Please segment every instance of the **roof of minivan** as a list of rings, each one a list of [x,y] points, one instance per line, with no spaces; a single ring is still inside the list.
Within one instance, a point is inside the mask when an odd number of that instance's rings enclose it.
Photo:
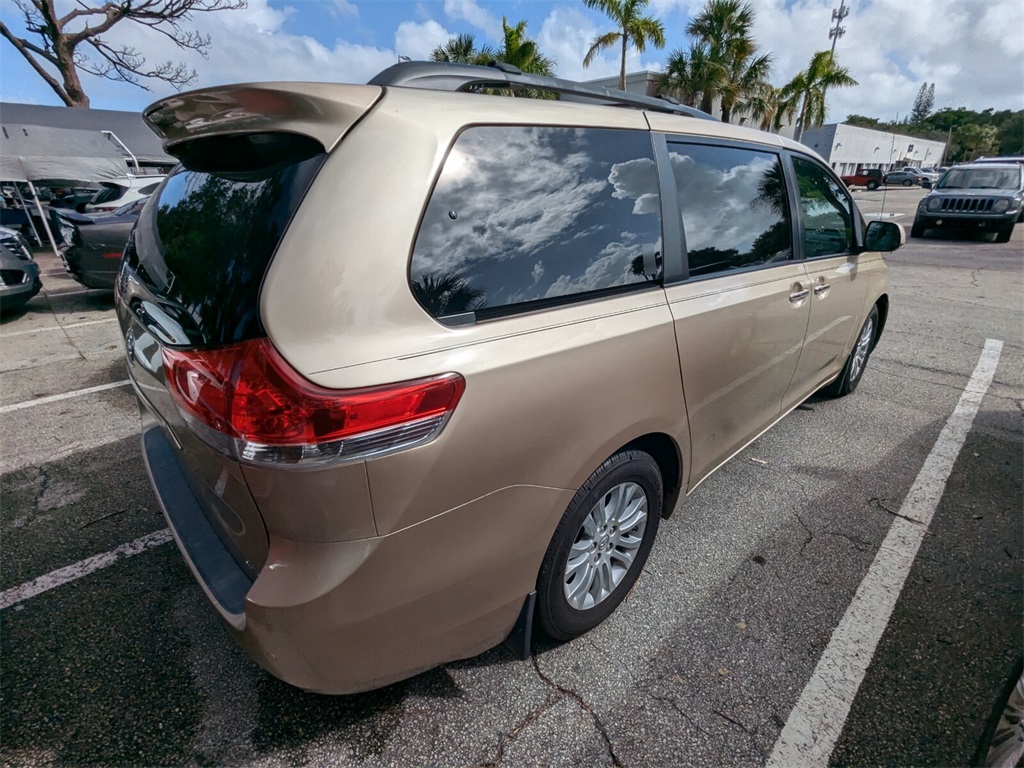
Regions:
[[[593,125],[621,126],[625,114],[644,115],[650,130],[762,143],[799,152],[821,159],[813,149],[785,137],[752,128],[679,114],[649,111],[634,107],[529,98],[512,99],[496,95],[392,86],[291,82],[260,82],[218,86],[176,94],[151,104],[143,112],[146,122],[163,140],[164,147],[173,154],[175,145],[198,137],[272,130],[294,132],[314,138],[330,151],[352,123],[375,105],[386,94],[422,103],[439,100],[460,102],[468,121],[479,119],[500,119],[500,113],[514,113],[519,120],[530,113],[548,123],[554,110],[575,123],[587,114],[586,123]]]

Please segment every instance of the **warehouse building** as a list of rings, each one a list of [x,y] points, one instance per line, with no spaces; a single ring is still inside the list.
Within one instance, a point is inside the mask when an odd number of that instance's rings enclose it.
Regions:
[[[862,169],[878,168],[885,172],[903,166],[934,167],[942,165],[946,149],[945,142],[933,141],[839,123],[834,123],[808,129],[802,137],[802,143],[818,152],[839,175],[851,175]]]

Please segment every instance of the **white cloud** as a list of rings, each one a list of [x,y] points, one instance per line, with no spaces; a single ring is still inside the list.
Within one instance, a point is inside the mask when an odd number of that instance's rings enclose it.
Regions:
[[[588,68],[583,68],[582,61],[592,42],[601,34],[612,29],[610,20],[603,20],[600,27],[595,18],[586,14],[574,6],[558,6],[553,9],[543,22],[537,40],[542,51],[557,62],[556,74],[560,77],[573,80],[589,80],[619,75],[621,51],[618,47],[607,49],[597,56]],[[661,52],[648,48],[644,59],[631,47],[627,53],[626,72],[638,71],[642,69],[661,70],[663,56]]]
[[[358,17],[359,15],[359,11],[357,6],[347,0],[333,0],[335,11],[339,16]]]
[[[445,44],[454,34],[434,20],[429,20],[422,23],[407,21],[400,23],[395,33],[395,50],[398,55],[407,56],[414,60],[426,60],[434,49]]]
[[[484,32],[491,40],[500,40],[502,36],[502,28],[500,19],[490,13],[479,5],[473,0],[444,0],[444,11],[447,16],[454,20],[464,21]]]
[[[1024,65],[1024,4],[1017,0],[993,0],[983,3],[952,3],[941,0],[853,0],[850,14],[843,23],[847,33],[837,43],[836,54],[840,64],[847,67],[860,86],[830,91],[828,122],[841,121],[851,112],[890,120],[908,113],[922,82],[936,82],[935,107],[964,106],[973,109],[1021,109],[1024,105],[1020,74]],[[774,82],[783,84],[806,65],[814,51],[828,49],[833,0],[800,0],[789,7],[784,0],[761,0],[756,6],[755,36],[762,47],[772,50],[776,58]]]

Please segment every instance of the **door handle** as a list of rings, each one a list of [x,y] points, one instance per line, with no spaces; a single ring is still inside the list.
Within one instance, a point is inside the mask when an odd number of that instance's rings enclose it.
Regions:
[[[789,300],[790,302],[795,304],[801,302],[809,296],[809,290],[801,288],[790,293]]]
[[[815,295],[820,298],[824,298],[828,293],[830,289],[830,284],[824,283],[820,283],[815,286],[813,290]]]

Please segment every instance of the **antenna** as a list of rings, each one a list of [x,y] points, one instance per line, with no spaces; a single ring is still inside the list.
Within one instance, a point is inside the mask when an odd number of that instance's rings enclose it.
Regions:
[[[832,46],[831,51],[834,57],[835,48],[837,41],[845,34],[846,30],[842,25],[843,20],[849,15],[850,11],[845,6],[845,0],[841,0],[840,9],[833,9],[831,20],[837,23],[834,27],[830,27],[829,32],[829,37],[832,41]]]
[[[883,196],[881,208],[879,215],[879,221],[884,217],[885,205],[888,187],[885,183],[883,186]],[[892,138],[890,154],[890,160],[888,164],[892,164],[892,156],[894,152],[895,138],[895,130],[892,133]],[[895,118],[894,124],[898,124],[898,111]]]

